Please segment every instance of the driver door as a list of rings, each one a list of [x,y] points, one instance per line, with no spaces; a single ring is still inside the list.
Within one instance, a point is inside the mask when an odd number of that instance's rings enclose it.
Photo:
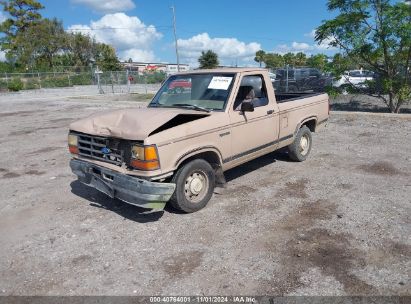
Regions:
[[[269,102],[267,91],[267,87],[264,81],[263,75],[258,74],[256,75],[246,75],[242,77],[239,89],[234,103],[229,113],[231,126],[232,154],[228,161],[234,165],[245,161],[254,157],[263,149],[273,146],[278,138],[278,121],[275,117],[279,114],[274,111],[274,105]],[[250,102],[250,99],[254,106],[254,112],[243,112],[240,110],[242,102]],[[251,88],[253,92],[248,91]]]

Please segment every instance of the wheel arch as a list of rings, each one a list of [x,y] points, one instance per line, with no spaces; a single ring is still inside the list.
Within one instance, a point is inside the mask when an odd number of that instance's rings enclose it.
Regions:
[[[310,131],[314,133],[316,131],[318,118],[315,116],[311,116],[307,118],[306,118],[299,123],[296,128],[294,135],[295,136],[300,128],[304,126],[304,125],[308,127]]]
[[[177,161],[175,165],[176,170],[177,169],[188,162],[195,159],[203,159],[210,163],[212,166],[221,167],[222,163],[222,158],[221,153],[217,148],[210,146],[208,147],[204,147],[193,150],[190,151],[181,156]]]
[[[206,161],[211,165],[215,172],[216,178],[216,183],[218,186],[222,186],[226,183],[224,175],[222,168],[222,156],[220,151],[216,148],[212,146],[207,146],[209,147],[204,147],[189,151],[179,158],[175,165],[175,171],[189,162],[196,159],[202,159]]]

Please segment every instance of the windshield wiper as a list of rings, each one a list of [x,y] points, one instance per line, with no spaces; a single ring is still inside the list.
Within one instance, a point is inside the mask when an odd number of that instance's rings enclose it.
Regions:
[[[199,111],[203,111],[209,113],[212,111],[208,109],[203,107],[191,104],[173,104],[170,106],[177,107],[181,107],[185,108]]]

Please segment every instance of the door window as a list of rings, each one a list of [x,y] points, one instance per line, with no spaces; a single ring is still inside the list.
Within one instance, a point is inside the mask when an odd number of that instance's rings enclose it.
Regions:
[[[242,79],[236,99],[234,103],[233,109],[236,111],[240,111],[242,102],[252,102],[255,108],[264,106],[268,105],[267,91],[262,75],[252,75],[250,76],[244,76]]]

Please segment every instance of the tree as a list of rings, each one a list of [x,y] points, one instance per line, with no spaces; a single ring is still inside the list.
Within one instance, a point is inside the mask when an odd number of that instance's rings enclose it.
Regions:
[[[70,51],[69,58],[69,65],[80,67],[84,66],[88,66],[95,61],[95,55],[97,54],[96,47],[97,43],[94,39],[89,36],[79,33],[71,33],[69,37],[69,47]]]
[[[24,71],[29,68],[39,70],[51,70],[57,65],[65,65],[80,67],[89,66],[95,62],[104,70],[120,70],[121,66],[115,52],[114,48],[108,45],[96,42],[94,38],[78,33],[69,33],[65,31],[62,22],[56,19],[51,19],[43,18],[38,11],[44,8],[40,3],[34,0],[12,0],[0,1],[4,11],[9,14],[9,18],[0,24],[0,32],[4,34],[0,37],[0,41],[2,50],[6,51],[7,65],[3,65],[1,69],[7,69],[11,66],[18,71]]]
[[[44,8],[38,1],[34,0],[7,0],[5,1],[0,1],[0,3],[3,7],[4,12],[8,13],[10,17],[3,22],[0,26],[0,30],[4,35],[0,40],[2,46],[2,50],[7,51],[5,52],[16,50],[17,46],[15,43],[16,36],[20,33],[24,32],[32,25],[40,21],[42,18],[38,11]]]
[[[38,11],[45,7],[36,0],[7,0],[5,1],[0,1],[0,3],[3,7],[3,11],[4,11],[10,15],[10,18],[6,19],[1,26],[1,30],[8,36],[16,36],[17,31],[23,31],[29,27],[32,24],[41,20],[41,15]]]
[[[264,58],[264,62],[267,68],[276,68],[283,67],[284,65],[284,61],[283,57],[279,54],[273,53],[267,53]]]
[[[258,64],[259,62],[259,66],[261,67],[263,62],[265,62],[265,58],[266,54],[263,50],[258,50],[260,51],[257,51],[254,59]]]
[[[393,3],[389,0],[328,0],[328,10],[338,12],[337,16],[333,19],[325,21],[316,30],[316,42],[321,43],[327,42],[332,46],[340,48],[348,58],[360,65],[375,72],[378,76],[379,90],[372,95],[381,98],[392,113],[398,113],[405,103],[410,102],[411,96],[410,70],[411,54],[411,6],[401,2]]]
[[[290,53],[287,53],[282,56],[284,61],[284,64],[287,65],[287,64],[289,65],[293,65],[295,60],[295,54],[288,52]]]
[[[201,69],[211,69],[216,68],[219,64],[218,55],[214,52],[211,50],[205,51],[207,52],[202,51],[201,55],[198,59],[199,64]]]
[[[56,19],[42,19],[24,30],[17,33],[14,39],[14,43],[18,48],[8,51],[10,52],[9,56],[13,55],[16,59],[17,63],[22,66],[44,66],[48,68],[52,68],[54,64],[54,60],[56,56],[68,51],[68,36],[64,29],[62,22]]]
[[[96,54],[96,64],[104,71],[118,71],[122,69],[122,67],[116,55],[115,49],[111,46],[104,44],[97,44],[96,49],[97,53]]]
[[[305,66],[307,61],[307,57],[305,53],[301,52],[300,52],[296,54],[295,54],[293,59],[293,63],[291,63],[295,66]]]
[[[306,61],[306,65],[310,67],[316,68],[323,71],[325,70],[327,66],[328,60],[327,56],[323,54],[317,54],[309,57]]]

